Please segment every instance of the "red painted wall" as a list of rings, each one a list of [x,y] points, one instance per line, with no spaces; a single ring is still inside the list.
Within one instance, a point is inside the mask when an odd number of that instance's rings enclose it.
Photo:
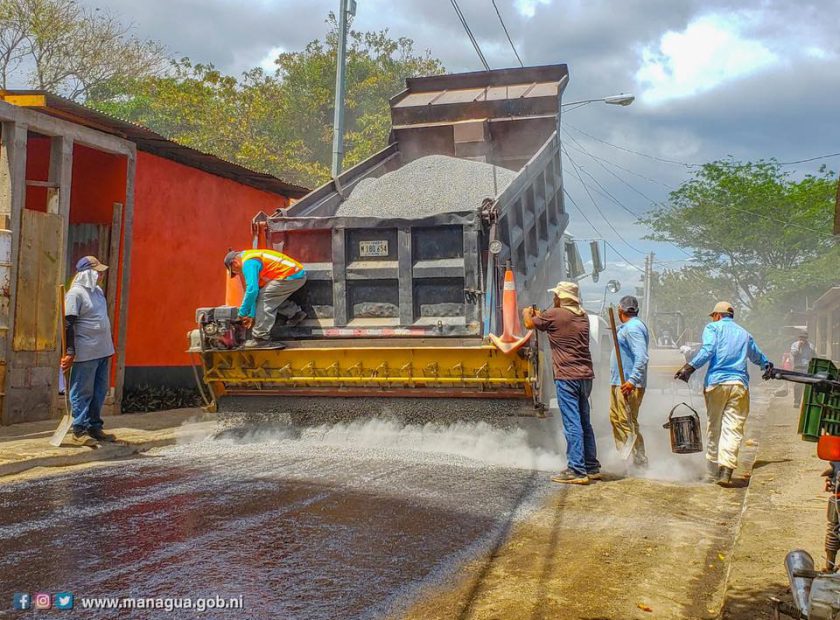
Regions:
[[[113,224],[113,203],[125,203],[127,172],[127,161],[125,157],[96,150],[76,143],[73,153],[72,181],[70,219],[71,223]]]
[[[270,213],[288,203],[285,197],[260,190],[143,152],[138,152],[135,186],[135,205],[130,277],[126,366],[130,367],[155,366],[185,366],[189,364],[186,334],[193,327],[196,307],[224,305],[226,273],[222,261],[229,248],[243,249],[251,246],[250,221],[259,210]]]

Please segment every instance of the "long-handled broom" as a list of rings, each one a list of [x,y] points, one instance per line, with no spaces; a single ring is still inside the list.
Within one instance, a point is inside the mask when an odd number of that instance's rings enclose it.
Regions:
[[[610,326],[612,334],[621,385],[626,382],[617,334],[617,330],[614,309],[612,304],[609,309]],[[631,429],[619,451],[620,456],[623,460],[627,460],[632,453],[635,444],[637,440],[637,434]],[[622,393],[621,400],[622,404],[623,402],[625,415],[629,424],[630,420],[629,411],[629,405]]]
[[[72,424],[72,413],[69,401],[70,379],[71,370],[60,369],[64,379],[64,390],[65,412],[49,443],[56,447],[60,446]],[[63,285],[59,285],[60,308],[59,327],[62,360],[66,356],[67,348],[64,325],[65,317],[65,289]]]

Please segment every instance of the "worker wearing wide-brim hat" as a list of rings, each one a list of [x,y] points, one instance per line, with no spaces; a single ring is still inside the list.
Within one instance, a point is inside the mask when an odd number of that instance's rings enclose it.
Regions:
[[[675,378],[687,382],[694,371],[704,365],[709,364],[705,380],[705,397],[708,421],[708,445],[706,457],[710,470],[710,477],[714,477],[720,486],[731,486],[732,475],[738,464],[738,455],[743,436],[744,425],[750,410],[749,376],[747,362],[751,362],[766,370],[773,366],[754,341],[752,335],[734,321],[734,307],[728,302],[722,301],[717,303],[710,315],[712,322],[707,325],[703,333],[702,346],[693,359],[676,373]]]
[[[523,309],[523,321],[526,328],[545,332],[549,341],[558,402],[562,418],[563,431],[567,442],[567,469],[551,478],[555,482],[573,484],[589,484],[591,480],[601,477],[594,432],[591,424],[589,397],[591,393],[594,375],[589,343],[589,320],[580,303],[579,288],[575,282],[559,282],[556,287],[548,290],[553,296],[553,308],[537,313],[530,307]]]

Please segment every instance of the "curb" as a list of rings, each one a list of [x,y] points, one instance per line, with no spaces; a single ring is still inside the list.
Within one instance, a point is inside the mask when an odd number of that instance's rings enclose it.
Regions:
[[[138,443],[106,445],[94,449],[84,448],[71,453],[44,457],[38,457],[0,465],[0,482],[2,482],[2,477],[14,475],[39,467],[59,467],[83,464],[87,463],[114,460],[142,453],[155,448],[173,445],[177,442],[177,438],[173,436],[165,438],[155,439]]]

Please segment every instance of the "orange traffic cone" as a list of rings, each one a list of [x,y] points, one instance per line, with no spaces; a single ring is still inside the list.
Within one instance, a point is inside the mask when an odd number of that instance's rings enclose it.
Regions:
[[[513,353],[523,346],[532,336],[533,332],[529,331],[523,336],[518,336],[522,331],[518,309],[514,275],[512,269],[508,268],[505,273],[502,302],[503,326],[503,335],[499,337],[493,334],[489,334],[489,338],[498,349],[506,354]]]
[[[225,291],[225,306],[235,306],[237,307],[241,305],[244,297],[244,293],[240,278],[238,277],[232,278],[229,276],[227,271],[225,271],[225,282],[226,286]]]

